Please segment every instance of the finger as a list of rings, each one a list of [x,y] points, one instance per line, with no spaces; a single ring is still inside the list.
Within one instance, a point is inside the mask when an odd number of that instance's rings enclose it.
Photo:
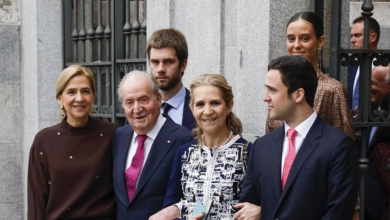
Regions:
[[[238,203],[232,206],[236,209],[240,209],[245,206],[245,203]]]
[[[202,213],[194,216],[192,216],[192,219],[197,220],[202,219],[205,215],[205,213]]]
[[[241,213],[240,212],[236,212],[233,217],[234,217],[235,220],[237,220],[241,217]]]

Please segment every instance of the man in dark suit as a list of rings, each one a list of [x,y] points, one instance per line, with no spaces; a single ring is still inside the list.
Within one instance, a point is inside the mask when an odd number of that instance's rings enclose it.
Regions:
[[[126,125],[117,129],[114,136],[113,145],[113,155],[114,159],[113,172],[114,187],[118,210],[117,215],[118,220],[132,219],[146,220],[153,214],[159,211],[162,207],[169,179],[171,167],[177,148],[191,140],[191,131],[188,129],[173,122],[169,117],[165,118],[160,112],[161,101],[161,97],[158,86],[151,75],[145,72],[139,71],[132,71],[124,77],[120,83],[118,90],[118,95],[130,126]]]
[[[360,67],[358,66],[348,66],[348,102],[351,110],[357,110],[359,97]],[[353,49],[363,49],[364,35],[364,18],[365,17],[361,16],[353,20],[353,24],[351,30],[351,40],[350,40]],[[376,50],[378,45],[380,34],[380,27],[378,22],[374,18],[370,17],[369,26],[369,46],[368,44],[369,49]],[[378,106],[373,106],[374,108]]]
[[[374,150],[370,140],[367,144],[366,158],[369,158],[369,168],[365,176],[365,219],[371,220],[372,219],[379,219],[381,213],[382,193],[379,181],[375,173],[373,151]],[[360,66],[348,66],[348,102],[351,110],[358,110],[359,102],[360,74]],[[353,20],[353,24],[351,30],[351,43],[353,49],[363,49],[364,35],[364,25],[365,23],[363,15]],[[380,27],[378,22],[374,18],[370,17],[369,22],[369,42],[368,47],[373,50],[377,49],[380,36]],[[362,131],[359,127],[356,131],[356,149],[360,157],[361,150],[362,145],[361,141]],[[375,102],[371,102],[371,111],[377,110],[378,106]],[[374,130],[370,129],[369,133],[375,132],[375,127]]]
[[[358,193],[358,162],[353,140],[345,133],[323,122],[313,109],[314,99],[317,86],[317,80],[316,73],[310,61],[300,56],[284,56],[271,61],[265,82],[266,89],[263,100],[268,103],[269,117],[278,120],[284,120],[284,126],[277,129],[258,139],[255,143],[249,159],[247,173],[244,180],[240,201],[234,208],[240,209],[235,215],[235,219],[258,219],[259,206],[261,206],[261,220],[282,219],[288,220],[339,219],[352,219]]]
[[[173,28],[156,30],[149,39],[147,45],[147,53],[151,72],[159,86],[163,102],[161,112],[169,115],[176,123],[184,126],[192,130],[196,125],[194,117],[189,107],[190,99],[190,91],[184,87],[182,82],[182,78],[187,65],[188,51],[187,43],[184,35],[179,31]]]

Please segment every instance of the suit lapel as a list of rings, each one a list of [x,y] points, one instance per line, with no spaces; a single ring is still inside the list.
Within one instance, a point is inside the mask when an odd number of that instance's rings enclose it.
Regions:
[[[173,131],[177,129],[178,125],[173,122],[168,116],[166,121],[162,127],[153,143],[145,164],[142,170],[141,175],[139,178],[135,194],[133,198],[135,199],[137,195],[142,189],[152,175],[159,165],[176,141],[175,137],[171,135]]]
[[[348,66],[348,98],[348,103],[350,108],[352,109],[353,89],[354,83],[354,82],[357,72],[357,70],[358,66]]]
[[[126,129],[125,128],[118,140],[120,140],[118,148],[118,155],[117,155],[120,166],[121,169],[119,169],[113,172],[121,172],[116,176],[120,177],[119,183],[120,183],[118,191],[120,192],[118,193],[117,194],[119,199],[121,200],[122,204],[129,204],[128,198],[127,195],[125,176],[126,163],[127,161],[128,153],[130,146],[130,142],[132,138],[133,134],[133,130],[130,125],[125,125]]]
[[[183,110],[182,126],[186,127],[191,130],[195,127],[195,122],[194,117],[191,110],[189,104],[190,106],[190,93],[188,89],[186,89],[186,93],[184,105]]]
[[[269,168],[272,176],[273,185],[275,186],[275,190],[276,202],[280,199],[282,191],[281,190],[281,162],[283,145],[284,137],[284,126],[282,126],[282,127],[274,132],[274,141],[269,148],[270,154]]]
[[[305,138],[297,154],[290,171],[287,179],[286,184],[279,202],[279,207],[286,195],[292,187],[302,167],[315,149],[318,145],[320,143],[316,140],[322,135],[322,131],[323,123],[318,115],[316,119]]]

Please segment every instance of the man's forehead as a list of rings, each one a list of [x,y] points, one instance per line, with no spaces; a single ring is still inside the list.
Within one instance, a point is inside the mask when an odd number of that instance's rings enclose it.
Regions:
[[[124,83],[122,89],[123,90],[128,93],[139,93],[143,92],[147,93],[152,90],[150,89],[152,88],[151,85],[150,81],[148,81],[146,77],[138,76],[134,75],[136,76],[130,76]]]
[[[173,58],[177,58],[176,52],[174,48],[169,47],[165,47],[163,48],[152,48],[150,52],[151,59],[155,58],[161,58],[159,57],[164,56],[165,59],[166,57]]]

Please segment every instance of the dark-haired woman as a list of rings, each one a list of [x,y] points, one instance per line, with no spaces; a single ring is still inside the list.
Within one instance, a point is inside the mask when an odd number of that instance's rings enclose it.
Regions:
[[[112,123],[95,119],[89,116],[96,92],[94,78],[89,69],[78,65],[72,65],[63,70],[58,77],[56,85],[56,97],[60,107],[60,115],[63,120],[59,124],[43,129],[36,135],[30,151],[28,174],[28,212],[27,216],[28,220],[73,219],[89,219],[110,220],[116,218],[116,205],[114,197],[112,178],[112,156],[111,141],[117,125]]]
[[[353,138],[355,137],[350,110],[348,106],[346,91],[345,87],[338,81],[332,78],[327,74],[323,73],[321,57],[321,53],[324,43],[323,28],[323,24],[320,18],[312,12],[302,12],[291,17],[287,25],[286,32],[287,39],[286,44],[289,55],[298,56],[302,56],[310,60],[317,71],[318,83],[317,91],[315,97],[314,108],[323,121],[331,125],[344,131]],[[267,119],[266,126],[266,131],[269,132],[283,125],[282,121],[278,121]]]

